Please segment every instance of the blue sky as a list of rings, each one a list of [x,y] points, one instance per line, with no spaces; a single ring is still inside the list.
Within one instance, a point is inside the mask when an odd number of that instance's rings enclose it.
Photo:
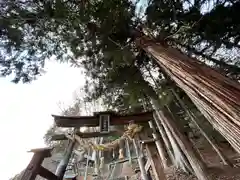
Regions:
[[[1,174],[1,180],[7,180],[24,169],[30,160],[32,155],[26,152],[33,148],[44,147],[43,137],[46,131],[51,125],[53,121],[51,114],[58,114],[60,111],[59,106],[59,102],[64,103],[66,106],[72,103],[73,99],[73,93],[84,85],[84,77],[80,70],[81,69],[71,67],[67,64],[60,64],[56,62],[48,62],[46,65],[46,69],[47,73],[30,84],[12,84],[8,78],[0,78],[0,125],[1,129],[0,133],[1,137],[1,146],[0,150],[1,158],[0,164]]]

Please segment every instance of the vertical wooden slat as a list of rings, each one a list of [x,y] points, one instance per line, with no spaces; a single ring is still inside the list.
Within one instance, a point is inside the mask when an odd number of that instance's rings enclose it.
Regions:
[[[128,139],[124,140],[127,142],[125,142],[127,150],[127,151],[129,162],[129,163],[131,166],[132,168],[133,166],[131,152],[129,142],[129,140]]]
[[[159,157],[156,153],[157,151],[156,147],[153,146],[155,145],[146,144],[146,148],[148,160],[150,161],[152,170],[154,174],[156,180],[166,180],[166,179],[164,172],[163,167]]]
[[[161,159],[161,163],[162,163],[164,170],[167,166],[167,161],[165,152],[163,144],[161,143],[159,135],[156,132],[156,127],[155,129],[154,125],[152,121],[149,121],[149,125],[152,130],[153,130],[152,135],[155,140],[155,142],[159,155]]]
[[[152,160],[148,159],[145,165],[145,170],[148,171],[150,169],[151,165],[151,161]]]
[[[149,180],[149,179],[145,170],[144,164],[142,156],[139,152],[139,149],[135,139],[133,139],[133,143],[135,148],[136,154],[136,155],[138,158],[138,162],[141,173],[141,176],[143,180]]]

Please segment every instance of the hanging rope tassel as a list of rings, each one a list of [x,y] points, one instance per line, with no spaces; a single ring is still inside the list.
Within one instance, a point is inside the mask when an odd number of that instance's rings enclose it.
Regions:
[[[119,159],[124,159],[125,157],[124,156],[123,149],[119,149]]]

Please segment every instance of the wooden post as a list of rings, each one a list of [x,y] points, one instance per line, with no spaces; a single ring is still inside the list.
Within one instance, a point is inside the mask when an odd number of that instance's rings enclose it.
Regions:
[[[99,151],[97,150],[96,149],[96,153],[94,167],[94,173],[97,175],[101,174],[100,173],[100,168],[99,170],[100,162],[99,157],[100,159],[99,155]]]
[[[125,142],[127,150],[128,155],[129,163],[131,166],[132,167],[133,166],[132,163],[132,159],[130,147],[128,138],[127,140],[126,138]]]
[[[150,169],[151,165],[151,161],[152,160],[148,159],[145,165],[145,170],[148,171]]]
[[[58,177],[59,179],[63,179],[66,169],[72,153],[74,146],[76,141],[71,141],[70,139],[70,142],[65,152],[65,154],[63,158],[59,164],[55,173]]]
[[[141,173],[141,176],[143,180],[149,180],[149,179],[145,170],[144,163],[143,161],[142,154],[139,153],[138,146],[135,139],[133,139],[133,143],[135,148],[136,154],[136,155],[138,158],[138,162]]]
[[[89,161],[89,157],[87,159],[87,163],[85,169],[84,180],[87,180],[88,172]],[[88,156],[91,156],[90,155],[90,148],[88,151]]]
[[[146,148],[148,160],[150,161],[151,167],[154,174],[156,180],[166,180],[166,179],[163,168],[162,164],[158,155],[156,150],[157,150],[155,146],[154,148],[154,145],[146,144]]]
[[[100,175],[101,171],[100,170],[100,160],[99,160],[101,157],[101,153],[97,150],[96,150],[95,165],[95,170],[94,170],[96,175]],[[95,141],[96,144],[101,144],[103,142],[103,138],[102,137],[100,138],[96,138]]]
[[[165,153],[163,144],[160,142],[160,138],[158,134],[156,132],[156,128],[154,126],[152,121],[149,121],[149,125],[153,132],[152,133],[153,138],[155,139],[155,143],[160,157],[161,158],[161,162],[163,166],[164,170],[167,166],[167,161]]]
[[[81,138],[88,138],[101,137],[105,137],[113,135],[117,135],[120,133],[116,131],[112,131],[107,133],[97,132],[86,132],[84,133],[80,132],[76,132],[76,136],[77,135]],[[51,137],[51,141],[65,140],[69,140],[68,139],[65,135],[66,134],[56,134]]]

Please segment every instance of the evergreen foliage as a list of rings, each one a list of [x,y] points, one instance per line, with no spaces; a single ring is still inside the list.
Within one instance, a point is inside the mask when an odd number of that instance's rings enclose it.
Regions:
[[[61,0],[49,1],[31,0],[27,1],[17,0],[8,0],[1,3],[0,19],[1,29],[1,73],[3,76],[14,75],[13,81],[17,83],[18,81],[28,82],[34,79],[40,74],[46,60],[53,57],[60,61],[68,61],[75,65],[84,66],[93,79],[102,79],[107,77],[106,74],[111,69],[117,68],[121,66],[132,64],[137,54],[141,54],[132,41],[133,37],[133,31],[137,29],[140,25],[149,28],[156,36],[160,40],[164,39],[184,52],[201,59],[210,61],[219,68],[225,70],[228,75],[235,79],[238,79],[239,73],[239,68],[231,64],[239,65],[238,56],[240,35],[239,34],[239,19],[237,15],[240,5],[239,1],[216,1],[208,0],[200,1],[198,0],[193,3],[184,0],[170,1],[149,1],[146,6],[145,18],[139,18],[144,15],[135,12],[138,12],[139,1],[134,2],[126,0],[94,1],[67,1]],[[137,62],[141,64],[144,62]]]
[[[143,110],[142,104],[146,96],[151,96],[160,100],[162,107],[168,107],[181,123],[189,127],[189,121],[186,115],[176,102],[170,91],[174,88],[189,108],[195,112],[195,107],[182,91],[178,90],[150,56],[137,47],[134,40],[138,37],[142,30],[147,30],[156,41],[167,44],[190,56],[194,57],[219,71],[225,75],[235,80],[239,80],[240,76],[239,58],[240,22],[238,15],[240,8],[240,2],[236,0],[215,1],[211,0],[197,0],[193,1],[185,0],[148,0],[145,7],[139,8],[142,1],[118,0],[84,0],[80,1],[76,0],[69,1],[63,0],[46,1],[36,0],[8,0],[1,3],[0,18],[0,35],[1,39],[0,60],[0,71],[2,76],[13,76],[13,82],[30,82],[40,75],[45,63],[48,59],[53,58],[60,62],[69,62],[73,65],[85,68],[87,82],[85,86],[86,101],[91,101],[102,99],[107,108],[125,113]],[[197,114],[198,118],[202,116]]]

